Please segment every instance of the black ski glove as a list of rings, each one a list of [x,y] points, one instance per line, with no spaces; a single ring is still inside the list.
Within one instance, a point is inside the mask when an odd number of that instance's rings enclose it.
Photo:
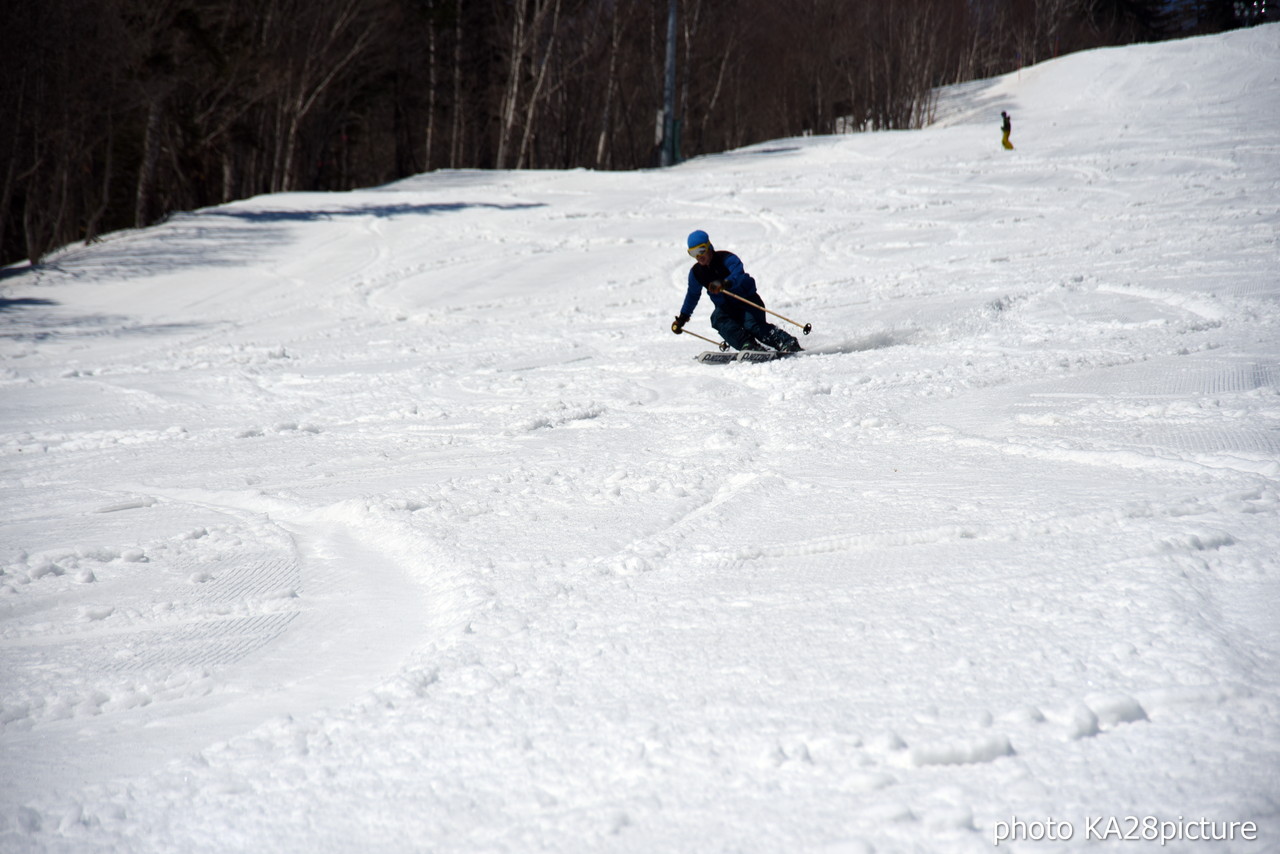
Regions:
[[[681,334],[684,326],[691,318],[686,314],[679,314],[675,319],[671,326],[673,334]]]
[[[726,287],[726,283],[722,280],[714,280],[706,286],[709,293],[714,294],[720,294]]]

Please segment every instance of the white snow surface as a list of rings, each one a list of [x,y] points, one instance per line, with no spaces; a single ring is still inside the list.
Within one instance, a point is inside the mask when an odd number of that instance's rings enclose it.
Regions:
[[[0,279],[0,851],[19,852],[971,852],[992,850],[1002,822],[1070,822],[1071,841],[1006,841],[1001,849],[1038,852],[1084,848],[1090,819],[1256,823],[1256,839],[1127,843],[1114,850],[1280,852],[1280,25],[1219,36],[1083,53],[942,93],[938,124],[924,131],[784,140],[640,173],[443,171],[360,192],[279,194],[203,210],[66,251]],[[668,331],[685,291],[685,234],[696,227],[741,256],[771,308],[812,327],[807,356],[761,365],[699,366],[700,341]],[[1012,113],[1015,152],[999,148],[1000,110]],[[713,336],[705,300],[688,329]]]

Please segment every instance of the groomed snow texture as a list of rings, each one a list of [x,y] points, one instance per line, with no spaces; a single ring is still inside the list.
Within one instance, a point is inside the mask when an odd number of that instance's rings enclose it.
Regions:
[[[786,139],[642,173],[441,171],[362,192],[273,195],[185,214],[4,272],[0,294],[0,851],[24,852],[742,852],[986,852],[1010,821],[1071,823],[1071,842],[1008,840],[1001,851],[1082,850],[1091,818],[1256,824],[1256,839],[1111,843],[1099,850],[1277,852],[1280,836],[1280,24],[1220,36],[1078,54],[941,93],[937,123],[926,131]],[[685,234],[698,227],[741,256],[772,309],[814,327],[806,356],[764,364],[697,365],[702,342],[669,333],[686,278]],[[1012,114],[1014,152],[1000,148],[1000,110]],[[688,329],[712,337],[705,300]]]

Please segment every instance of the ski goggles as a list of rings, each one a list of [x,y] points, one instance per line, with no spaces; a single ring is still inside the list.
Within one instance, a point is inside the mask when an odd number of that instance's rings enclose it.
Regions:
[[[708,243],[701,243],[688,249],[688,254],[695,259],[700,257],[711,249],[711,245]]]

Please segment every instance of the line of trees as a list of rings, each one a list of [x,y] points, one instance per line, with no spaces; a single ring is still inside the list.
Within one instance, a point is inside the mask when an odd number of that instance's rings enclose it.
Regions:
[[[61,245],[125,227],[147,225],[171,213],[268,192],[352,189],[438,168],[636,168],[656,165],[666,34],[667,0],[41,0],[5,4],[0,27],[0,264],[39,258]],[[920,127],[929,122],[935,86],[992,75],[1081,47],[1161,37],[1184,28],[1186,19],[1227,21],[1231,0],[1189,0],[1185,9],[1157,0],[680,0],[677,105],[684,157],[794,134]]]

